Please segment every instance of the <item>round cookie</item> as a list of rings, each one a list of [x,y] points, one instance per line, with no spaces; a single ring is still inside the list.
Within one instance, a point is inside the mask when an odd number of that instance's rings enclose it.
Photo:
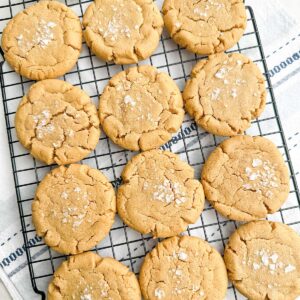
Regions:
[[[19,13],[8,23],[3,32],[2,39],[2,47],[5,58],[10,65],[14,68],[16,72],[28,78],[35,80],[39,80],[59,77],[70,71],[77,61],[80,54],[82,42],[82,31],[80,21],[73,11],[65,5],[56,1],[41,1],[36,4],[29,7]]]
[[[99,119],[95,105],[91,103],[89,96],[82,90],[64,81],[55,79],[48,79],[36,83],[31,86],[28,93],[23,98],[18,107],[15,118],[15,126],[17,134],[21,144],[30,151],[34,157],[48,164],[58,163],[59,165],[77,162],[87,156],[96,146],[100,136]]]
[[[247,21],[246,12],[243,0],[202,0],[198,1],[192,0],[165,0],[162,11],[163,12],[165,25],[169,32],[173,40],[181,46],[195,53],[202,55],[212,54],[222,52],[230,48],[236,44],[242,36],[246,28]]]
[[[285,224],[266,221],[253,221],[238,228],[229,239],[225,249],[224,258],[226,266],[228,270],[228,275],[237,289],[250,300],[262,300],[266,299],[273,300],[295,300],[300,294],[300,239],[299,235]]]
[[[191,77],[188,81],[184,90],[183,95],[186,109],[199,125],[209,132],[217,135],[226,136],[231,136],[243,133],[247,129],[251,126],[251,120],[258,118],[264,109],[266,100],[266,94],[264,82],[264,77],[257,66],[247,57],[238,53],[230,54],[221,53],[215,55],[209,56],[207,60],[202,60],[196,64],[191,73]]]
[[[126,266],[114,259],[109,257],[105,257],[103,258],[96,254],[91,252],[86,252],[86,253],[70,256],[66,262],[65,260],[55,272],[53,279],[50,283],[48,289],[48,300],[55,300],[80,299],[82,300],[103,299],[141,300],[141,295],[140,288],[136,277]]]
[[[186,230],[188,225],[196,222],[203,209],[204,203],[204,195],[202,186],[200,182],[194,178],[194,169],[185,162],[181,161],[177,155],[167,151],[155,150],[151,150],[137,155],[130,160],[124,169],[122,175],[123,183],[119,188],[117,194],[117,206],[118,214],[127,225],[144,234],[150,233],[155,237],[167,237],[176,235]]]
[[[158,72],[156,68],[149,65],[130,68],[112,77],[100,98],[99,110],[100,116],[100,122],[106,134],[111,138],[113,142],[124,148],[135,151],[142,150],[149,150],[159,147],[171,139],[171,134],[177,131],[180,127],[184,119],[183,101],[180,91],[173,80],[165,73]]]
[[[269,140],[262,137],[238,136],[226,140],[219,145],[210,155],[204,165],[202,172],[202,182],[206,198],[218,212],[230,219],[241,221],[249,221],[266,217],[268,213],[274,213],[279,210],[281,206],[288,196],[289,190],[289,173],[282,156],[276,146]]]
[[[66,254],[76,254],[90,249],[96,245],[107,235],[114,221],[116,210],[116,202],[114,189],[105,176],[98,169],[93,169],[86,165],[81,165],[73,164],[68,167],[61,166],[48,173],[38,186],[32,206],[32,218],[38,235],[45,238],[45,243],[56,251]]]
[[[117,64],[127,64],[136,63],[149,57],[157,47],[159,42],[163,26],[163,20],[157,7],[152,0],[96,0],[87,9],[83,18],[83,25],[85,29],[84,33],[85,39],[92,52],[101,58],[106,61],[113,61]]]
[[[199,299],[206,299],[223,300],[227,290],[227,278],[226,267],[220,254],[206,242],[196,237],[185,236],[181,237],[172,237],[161,242],[146,256],[140,272],[139,278],[142,294],[145,300],[155,300],[160,299],[164,300]]]

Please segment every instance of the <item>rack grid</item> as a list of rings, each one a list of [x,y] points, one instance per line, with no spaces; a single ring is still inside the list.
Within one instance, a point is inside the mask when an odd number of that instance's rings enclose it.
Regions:
[[[31,220],[31,205],[37,185],[47,172],[56,166],[47,166],[36,160],[21,146],[16,136],[14,124],[14,117],[19,102],[33,82],[16,74],[4,60],[0,65],[0,79],[10,153],[18,205],[32,286],[35,292],[45,299],[48,282],[51,280],[53,272],[66,256],[57,253],[45,245],[42,239],[37,237]],[[247,134],[264,136],[272,140],[278,147],[284,157],[289,168],[291,190],[288,199],[279,212],[268,216],[268,219],[285,223],[300,232],[300,198],[296,179],[278,112],[262,45],[252,7],[247,6],[247,29],[239,43],[227,52],[238,52],[249,56],[259,67],[266,77],[267,99],[266,109],[260,118],[252,122],[251,128],[247,130]],[[103,256],[111,256],[129,266],[131,270],[138,274],[140,265],[146,253],[152,249],[157,242],[148,235],[142,235],[124,225],[118,216],[107,238],[102,241],[94,250]],[[186,115],[180,131],[162,148],[176,153],[184,160],[194,167],[198,179],[207,155],[224,139],[204,132],[190,117]],[[85,90],[97,105],[99,95],[110,78],[119,71],[124,70],[124,66],[111,63],[105,63],[94,56],[84,43],[81,55],[74,69],[61,78]],[[193,65],[203,57],[192,54],[176,45],[165,31],[156,51],[151,57],[139,64],[150,64],[167,73],[171,76],[182,90]],[[121,182],[120,175],[123,168],[129,160],[135,153],[124,150],[115,145],[102,133],[101,137],[95,151],[81,162],[101,170],[109,178],[116,189]],[[194,235],[205,239],[222,253],[229,236],[239,226],[236,222],[225,219],[206,203],[205,208],[196,224],[190,226],[185,234]],[[7,22],[19,11],[37,2],[33,0],[4,0],[5,5],[0,5],[0,10],[5,10],[7,17],[0,19],[0,34]],[[87,0],[64,0],[63,2],[74,10],[81,18],[86,8],[93,1]],[[235,290],[233,286],[229,285],[227,299],[246,299]],[[156,3],[161,6],[161,0]],[[2,56],[4,51],[0,48]]]

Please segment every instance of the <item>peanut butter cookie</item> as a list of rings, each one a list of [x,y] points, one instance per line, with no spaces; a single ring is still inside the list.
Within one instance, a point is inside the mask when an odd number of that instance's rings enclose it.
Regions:
[[[243,0],[185,0],[165,0],[163,7],[164,22],[171,36],[175,42],[193,52],[202,55],[206,55],[225,51],[237,43],[244,33],[246,26],[246,12]]]
[[[196,222],[204,206],[204,193],[200,182],[194,178],[194,169],[186,163],[180,160],[178,156],[168,151],[152,150],[137,155],[129,161],[122,174],[123,183],[120,187],[117,194],[117,205],[118,213],[126,224],[144,234],[150,233],[155,237],[167,237],[176,235],[186,230],[188,225]]]
[[[59,252],[66,254],[74,254],[89,250],[96,245],[107,235],[114,221],[116,210],[116,202],[114,189],[105,176],[98,169],[93,169],[86,165],[80,165],[74,164],[67,167],[61,166],[48,173],[38,186],[32,206],[32,218],[38,235],[44,238],[47,245]]]
[[[289,173],[281,154],[275,145],[268,139],[261,137],[239,136],[228,139],[221,143],[210,155],[205,163],[202,172],[202,182],[206,198],[214,207],[219,212],[230,219],[241,221],[249,221],[266,217],[268,213],[274,213],[279,210],[284,201],[287,199],[289,191]]]
[[[246,56],[236,53],[228,55],[224,53],[209,56],[207,60],[202,60],[196,64],[192,71],[191,76],[186,85],[183,95],[185,103],[185,107],[191,116],[195,118],[196,122],[207,131],[214,134],[224,136],[231,136],[240,134],[250,127],[252,120],[260,116],[265,107],[266,97],[266,93],[264,81],[264,77],[257,66]]]
[[[84,34],[87,44],[96,55],[106,61],[113,61],[118,64],[128,64],[135,63],[148,57],[152,54],[158,45],[163,26],[163,20],[158,9],[152,0],[98,0],[89,5],[85,13],[83,19],[83,25],[85,29]]]
[[[88,155],[96,146],[100,137],[99,120],[96,108],[87,94],[82,90],[64,81],[55,79],[48,79],[36,83],[31,86],[27,95],[25,95],[20,103],[16,113],[15,120],[16,131],[21,144],[30,151],[34,157],[48,164],[56,163],[60,165],[73,163],[79,161]]]
[[[80,54],[82,42],[82,31],[80,21],[77,15],[69,8],[65,5],[56,1],[41,1],[36,4],[29,7],[19,13],[8,23],[3,32],[2,39],[2,47],[5,58],[17,73],[34,80],[40,80],[50,78],[55,78],[63,75],[69,71],[76,63]]]
[[[176,132],[180,127],[183,121],[184,114],[182,97],[180,91],[173,80],[167,74],[159,72],[155,67],[147,66],[134,67],[119,73],[112,77],[100,98],[99,110],[100,116],[100,121],[104,131],[115,143],[125,148],[133,151],[154,149],[159,147],[171,139],[171,134]]]
[[[50,283],[48,289],[48,300],[65,300],[74,299],[79,300],[106,299],[141,300],[141,295],[140,288],[136,276],[124,265],[113,258],[105,257],[103,258],[96,254],[91,252],[80,254],[74,256],[70,256],[66,262],[65,260],[55,272],[53,280]]]
[[[300,239],[299,235],[285,224],[266,221],[253,221],[238,228],[229,239],[229,241],[225,249],[224,258],[229,277],[237,289],[250,300],[295,300],[299,298],[300,294]]]
[[[223,300],[227,290],[227,275],[225,265],[221,256],[217,251],[206,242],[196,237],[185,236],[181,237],[173,237],[160,242],[146,257],[141,269],[139,278],[142,293],[145,300],[163,300],[204,299]]]

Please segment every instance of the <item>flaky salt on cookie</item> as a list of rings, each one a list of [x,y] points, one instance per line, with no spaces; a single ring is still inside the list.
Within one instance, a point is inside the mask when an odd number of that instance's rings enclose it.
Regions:
[[[167,151],[155,150],[151,150],[139,154],[131,159],[126,166],[122,174],[123,183],[119,188],[117,195],[117,205],[118,213],[124,222],[129,226],[144,234],[151,234],[155,237],[168,237],[176,235],[186,230],[187,226],[196,222],[203,209],[204,203],[204,194],[200,181],[194,178],[194,169],[185,162],[180,160],[177,155]]]
[[[85,39],[92,52],[101,58],[106,61],[113,61],[118,64],[127,64],[136,63],[140,60],[144,60],[152,54],[158,45],[163,26],[163,20],[155,3],[151,0],[97,0],[90,5],[85,12],[83,18],[84,33]]]
[[[299,251],[300,245],[300,237],[293,229],[286,225],[281,223],[267,221],[253,221],[241,226],[231,235],[225,249],[224,258],[228,273],[229,278],[237,289],[250,300],[263,300],[267,299],[274,300],[295,300],[300,294],[300,255]]]
[[[202,0],[198,1],[188,0],[165,0],[163,6],[163,12],[165,25],[174,41],[183,47],[197,54],[206,55],[222,52],[230,48],[236,44],[242,36],[246,28],[247,20],[245,6],[242,0]]]
[[[77,162],[86,157],[89,153],[95,149],[100,137],[99,120],[96,107],[91,101],[90,97],[81,89],[61,80],[53,79],[48,79],[36,83],[31,86],[28,92],[23,98],[18,107],[15,118],[15,124],[16,132],[21,144],[30,151],[31,155],[47,164],[51,164],[56,163],[60,165],[73,163]]]
[[[7,25],[3,30],[2,41],[2,47],[5,58],[17,73],[34,80],[39,80],[60,77],[69,71],[76,63],[80,54],[82,43],[82,31],[80,21],[78,17],[72,10],[65,5],[56,1],[40,1],[40,2],[27,8],[16,15]]]
[[[158,71],[155,67],[148,65],[130,68],[115,75],[111,79],[100,97],[99,110],[100,122],[104,131],[113,142],[127,149],[135,151],[141,150],[143,151],[158,148],[171,139],[173,133],[180,129],[184,117],[183,102],[180,90],[172,79],[168,74]]]
[[[116,202],[114,189],[105,176],[98,170],[85,165],[72,164],[68,167],[62,166],[53,170],[47,174],[38,186],[32,206],[32,218],[38,235],[44,238],[47,245],[59,252],[66,254],[75,254],[89,250],[98,244],[108,233],[114,221],[116,210]]]
[[[235,53],[228,55],[224,53],[220,54],[212,55],[207,59],[199,61],[194,67],[191,73],[191,77],[187,82],[183,95],[186,109],[199,125],[209,132],[217,135],[226,136],[233,136],[242,133],[251,126],[251,121],[259,117],[263,111],[265,107],[266,98],[265,79],[258,67],[247,57],[241,54]]]
[[[166,299],[170,300],[195,299],[206,299],[223,300],[226,294],[227,288],[227,276],[225,264],[220,254],[208,243],[196,237],[186,236],[181,237],[172,237],[161,242],[149,253],[146,256],[140,271],[139,279],[142,293],[145,300],[161,300]]]
[[[269,140],[259,136],[255,137],[247,136],[238,136],[226,140],[219,145],[209,156],[204,165],[202,172],[202,182],[206,198],[218,212],[230,219],[241,221],[249,221],[265,217],[279,210],[282,205],[287,198],[289,193],[289,176],[288,169],[284,162],[282,155],[274,144]]]
[[[141,300],[141,295],[140,288],[135,274],[128,269],[125,265],[110,257],[103,257],[91,252],[86,252],[86,253],[70,256],[67,261],[63,262],[57,270],[55,271],[54,276],[48,287],[48,300],[58,300],[79,299],[83,300],[104,299]]]

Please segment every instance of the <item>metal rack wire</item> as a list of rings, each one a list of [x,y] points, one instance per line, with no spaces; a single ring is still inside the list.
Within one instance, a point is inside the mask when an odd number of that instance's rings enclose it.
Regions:
[[[0,78],[7,131],[17,198],[31,280],[34,291],[44,299],[48,283],[55,269],[65,257],[48,248],[41,239],[37,239],[31,220],[31,204],[37,185],[46,173],[55,166],[46,166],[32,158],[17,140],[14,125],[14,117],[17,106],[22,97],[33,82],[16,74],[5,61],[0,64]],[[300,227],[300,202],[299,191],[277,109],[264,54],[253,10],[247,6],[248,24],[247,29],[243,37],[237,45],[228,52],[237,52],[244,53],[255,61],[266,76],[266,83],[268,94],[266,109],[262,116],[253,122],[248,134],[264,136],[274,141],[284,156],[289,168],[291,176],[291,191],[288,199],[279,212],[268,218],[288,224],[296,229]],[[115,223],[107,238],[94,249],[104,256],[112,256],[129,266],[138,275],[140,265],[144,256],[157,243],[149,236],[144,236],[127,227],[117,218]],[[196,176],[199,177],[201,168],[208,154],[220,143],[221,139],[205,132],[195,124],[193,120],[186,116],[180,132],[175,135],[172,140],[161,148],[173,151],[195,168]],[[90,53],[89,49],[84,45],[80,58],[75,68],[62,78],[84,89],[96,103],[103,88],[113,74],[124,69],[125,67],[103,62]],[[179,47],[164,33],[157,50],[149,59],[143,62],[153,65],[162,71],[166,71],[182,89],[193,65],[201,58]],[[134,153],[120,149],[103,134],[94,152],[82,162],[102,171],[111,181],[116,188],[121,183],[120,174],[123,168]],[[228,220],[219,215],[211,206],[207,205],[196,224],[190,226],[186,233],[204,238],[222,252],[229,236],[237,226],[236,222]],[[0,5],[0,9],[7,9],[8,17],[0,20],[0,28],[19,11],[36,2],[32,0],[5,0],[6,5]],[[81,18],[90,0],[64,0]],[[227,299],[244,299],[230,284],[228,291]]]

